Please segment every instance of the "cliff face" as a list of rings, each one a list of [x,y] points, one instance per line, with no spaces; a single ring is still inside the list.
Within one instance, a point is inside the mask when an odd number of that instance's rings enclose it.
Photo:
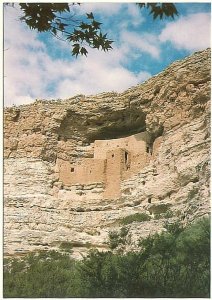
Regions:
[[[121,226],[120,221],[123,217],[137,213],[147,213],[151,219],[144,222],[135,222],[128,225],[132,238],[132,246],[136,246],[137,236],[144,236],[162,230],[164,222],[168,217],[170,221],[177,219],[187,222],[209,213],[210,143],[210,49],[196,53],[182,61],[177,61],[165,70],[145,83],[129,89],[123,93],[105,93],[94,96],[79,95],[68,100],[46,101],[37,101],[33,104],[5,109],[4,116],[4,230],[5,255],[21,254],[39,249],[58,249],[64,242],[72,244],[75,256],[92,246],[107,249],[106,243],[108,232]],[[108,159],[110,154],[119,153],[120,163],[113,169],[114,163]],[[100,156],[107,143],[100,140],[107,140],[110,146],[105,156]],[[93,174],[92,180],[88,181],[88,166]],[[143,137],[139,145],[133,142],[139,136]],[[114,181],[113,173],[122,168]],[[110,185],[109,193],[105,193],[107,185]],[[141,150],[135,152],[136,147]]]

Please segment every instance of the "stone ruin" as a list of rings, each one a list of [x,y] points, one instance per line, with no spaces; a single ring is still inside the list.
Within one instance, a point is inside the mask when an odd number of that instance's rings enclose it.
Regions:
[[[161,141],[161,137],[157,138],[153,144],[151,144],[151,135],[147,132],[142,132],[137,134],[122,138],[106,140],[96,140],[89,146],[92,148],[93,156],[92,158],[82,158],[78,160],[76,164],[72,164],[68,161],[64,160],[58,158],[56,162],[57,170],[59,174],[59,180],[66,186],[74,186],[79,184],[84,185],[89,185],[95,183],[99,183],[103,185],[103,198],[113,199],[121,197],[121,182],[135,175],[147,165],[155,155]]]
[[[91,96],[78,95],[69,99],[54,101],[39,100],[31,104],[4,109],[4,256],[23,255],[31,251],[46,250],[61,250],[64,243],[71,245],[74,257],[80,259],[91,248],[107,250],[108,232],[121,230],[123,218],[136,214],[147,214],[150,220],[142,222],[133,222],[127,225],[132,241],[131,250],[135,250],[139,239],[163,230],[165,222],[180,221],[184,224],[192,222],[196,219],[208,215],[210,211],[210,102],[211,96],[210,49],[192,55],[181,61],[175,62],[162,72],[147,81],[120,94],[112,92]]]

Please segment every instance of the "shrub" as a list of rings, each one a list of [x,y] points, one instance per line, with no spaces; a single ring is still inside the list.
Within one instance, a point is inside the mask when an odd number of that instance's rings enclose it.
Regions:
[[[140,298],[156,298],[160,297],[165,298],[183,298],[187,297],[194,298],[198,297],[201,298],[210,296],[210,265],[209,261],[210,257],[210,229],[209,222],[204,219],[184,229],[177,223],[171,225],[168,231],[150,236],[142,241],[140,252],[132,252],[115,254],[111,252],[102,253],[97,251],[93,252],[86,258],[81,263],[79,270],[79,276],[83,289],[81,297],[120,297],[125,298],[129,297]]]
[[[167,231],[145,238],[139,242],[140,250],[136,252],[122,252],[112,253],[111,251],[101,252],[97,250],[93,250],[79,262],[70,259],[68,255],[61,254],[54,251],[48,252],[40,252],[36,254],[31,254],[21,259],[10,259],[5,261],[4,270],[4,297],[29,298],[43,298],[86,297],[92,298],[96,297],[147,298],[210,298],[210,220],[206,217],[189,226],[184,229],[180,223],[165,224]],[[128,242],[128,228],[124,227],[118,232],[111,234],[112,238],[124,244]]]
[[[177,298],[186,297],[194,298],[197,297],[201,298],[210,296],[210,220],[205,218],[183,229],[181,224],[177,222],[172,224],[166,224],[167,232],[163,232],[160,234],[156,234],[140,241],[144,263],[142,267],[143,281],[151,287],[151,292],[142,297],[150,295],[153,297],[179,297]]]
[[[67,291],[73,281],[73,271],[76,263],[67,256],[54,251],[48,252],[41,251],[41,252],[28,255],[24,258],[20,259],[13,259],[4,267],[4,297],[15,298],[25,297],[27,298],[62,297],[67,297]]]
[[[66,252],[70,252],[70,254],[73,250],[72,251],[73,246],[72,242],[64,241],[63,243],[62,241],[59,247],[61,249],[65,251]]]
[[[168,209],[166,213],[157,213],[154,215],[154,219],[158,220],[161,219],[165,219],[172,218],[174,215],[173,211],[169,210]]]
[[[149,209],[148,208],[149,212],[156,214],[166,213],[170,206],[170,204],[166,203],[163,203],[159,204],[153,204]]]
[[[172,218],[174,216],[174,212],[173,211],[169,209],[164,215],[164,218],[168,219],[166,218]]]
[[[126,225],[134,222],[139,222],[148,221],[152,218],[150,216],[144,213],[134,213],[136,214],[129,215],[120,220],[121,224],[122,224]]]
[[[129,229],[125,228],[127,227],[122,227],[119,232],[117,231],[113,231],[109,232],[108,238],[109,236],[109,240],[108,244],[111,250],[115,249],[119,247],[119,250],[123,250],[124,246],[125,246],[130,243],[131,237],[132,236],[128,235]]]

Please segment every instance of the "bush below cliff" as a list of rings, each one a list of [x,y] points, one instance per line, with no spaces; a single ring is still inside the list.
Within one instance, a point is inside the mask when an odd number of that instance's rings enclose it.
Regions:
[[[147,238],[140,242],[140,251],[124,253],[100,252],[94,249],[81,261],[75,261],[70,259],[68,255],[60,254],[54,251],[31,254],[24,258],[20,259],[10,259],[5,261],[4,274],[4,297],[53,297],[164,297],[210,297],[210,223],[209,219],[204,218],[184,229],[177,224],[166,226],[167,231]]]

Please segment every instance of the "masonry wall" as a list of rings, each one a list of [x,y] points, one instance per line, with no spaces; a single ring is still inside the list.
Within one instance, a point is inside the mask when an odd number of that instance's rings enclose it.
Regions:
[[[150,141],[150,137],[147,132],[143,132],[127,137],[118,139],[104,140],[96,140],[94,143],[94,158],[97,159],[105,159],[108,151],[112,150],[116,148],[123,148],[131,152],[132,153],[145,153],[147,145]]]
[[[104,197],[107,198],[119,197],[121,195],[120,186],[121,180],[121,176],[122,172],[125,167],[125,160],[124,155],[125,151],[122,149],[118,148],[107,152],[107,157],[106,155],[107,160],[106,171],[106,177],[105,186]]]
[[[70,185],[79,183],[84,184],[88,184],[96,182],[104,182],[105,180],[105,169],[106,161],[102,159],[97,159],[95,160],[91,158],[85,158],[80,161],[80,164],[74,165],[70,164],[68,161],[58,160],[57,162],[59,170],[59,177],[62,182],[66,185]]]
[[[106,140],[96,140],[93,145],[94,153],[94,158],[86,158],[80,159],[78,163],[74,165],[67,161],[60,159],[57,160],[57,164],[59,171],[59,178],[63,183],[64,185],[71,186],[77,184],[84,184],[101,183],[105,185],[104,197],[107,198],[120,197],[120,188],[121,180],[124,180],[136,174],[150,162],[151,158],[151,152],[147,153],[150,142],[150,136],[145,132],[126,137],[118,139]],[[153,149],[156,153],[158,145]]]
[[[149,163],[152,158],[151,154],[146,152],[144,153],[139,153],[131,154],[130,152],[130,163],[128,168],[124,169],[123,168],[122,176],[122,180],[125,180],[132,176],[136,174],[140,171]]]

